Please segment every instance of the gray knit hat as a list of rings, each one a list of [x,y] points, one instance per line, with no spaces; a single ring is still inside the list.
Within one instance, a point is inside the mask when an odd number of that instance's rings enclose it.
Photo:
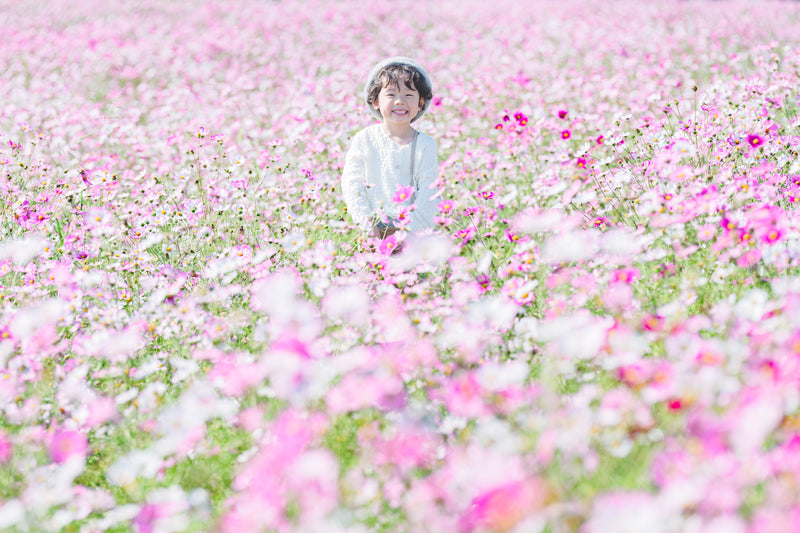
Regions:
[[[432,84],[430,79],[422,67],[410,58],[400,56],[396,56],[382,61],[375,65],[369,75],[364,91],[364,100],[369,110],[377,119],[382,120],[381,113],[370,104],[369,100],[369,94],[370,88],[381,69],[391,65],[404,65],[412,68],[418,71],[423,77],[432,90]],[[420,118],[426,111],[429,106],[431,98],[426,98],[422,107],[418,113],[410,120],[413,122]]]

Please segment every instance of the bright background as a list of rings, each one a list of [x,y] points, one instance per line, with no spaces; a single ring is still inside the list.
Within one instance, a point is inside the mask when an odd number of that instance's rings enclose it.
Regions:
[[[0,528],[22,531],[539,532],[791,532],[800,518],[800,344],[798,102],[800,10],[794,3],[746,2],[130,2],[0,2],[0,192]],[[362,239],[345,213],[338,181],[351,135],[373,122],[360,97],[371,65],[393,54],[410,56],[423,65],[433,80],[435,100],[417,127],[438,140],[441,194],[436,234],[406,238],[403,254],[390,256],[391,243]]]

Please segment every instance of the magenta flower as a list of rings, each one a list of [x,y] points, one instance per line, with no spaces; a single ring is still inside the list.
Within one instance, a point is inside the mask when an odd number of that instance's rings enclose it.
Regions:
[[[758,135],[754,134],[751,134],[747,136],[747,143],[751,146],[755,148],[756,148],[764,144],[764,142],[763,138]]]
[[[650,331],[662,331],[664,327],[665,319],[662,317],[655,315],[648,315],[643,319],[642,324],[643,329]]]
[[[781,239],[782,233],[780,229],[775,227],[772,227],[767,230],[765,234],[761,237],[762,241],[768,244],[772,244],[776,242]]]
[[[560,133],[561,138],[565,140],[570,138],[571,137],[571,133],[570,130],[566,129]]]
[[[88,446],[86,437],[81,432],[70,430],[57,430],[52,437],[48,445],[48,451],[52,459],[57,463],[62,463],[73,457],[85,456]]]
[[[0,463],[4,463],[8,461],[11,457],[12,451],[12,444],[4,434],[0,434]]]
[[[629,284],[635,281],[639,278],[640,271],[636,268],[622,268],[612,272],[611,278],[613,282],[621,282]]]

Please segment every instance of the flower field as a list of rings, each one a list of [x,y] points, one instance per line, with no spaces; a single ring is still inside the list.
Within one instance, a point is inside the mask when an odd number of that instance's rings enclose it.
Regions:
[[[654,2],[222,2],[81,0],[74,2],[1,2],[0,54],[0,530],[88,532],[382,532],[526,533],[675,532],[748,533],[795,531],[800,517],[800,276],[800,8],[796,3]],[[345,211],[339,180],[351,136],[374,121],[360,98],[371,65],[394,54],[415,58],[433,78],[434,101],[417,127],[438,141],[440,167],[437,231],[418,235],[398,233],[385,242],[363,237]]]

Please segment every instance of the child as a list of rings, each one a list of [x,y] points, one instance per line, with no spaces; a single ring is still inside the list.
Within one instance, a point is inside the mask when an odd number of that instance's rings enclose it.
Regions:
[[[438,192],[433,185],[438,177],[437,144],[432,138],[412,128],[411,124],[424,114],[432,98],[431,82],[424,70],[412,60],[404,57],[393,57],[377,64],[370,73],[365,90],[365,100],[368,108],[381,123],[367,127],[356,134],[346,155],[342,179],[344,199],[351,217],[363,230],[371,232],[374,237],[382,238],[400,229],[416,232],[432,227],[432,220],[437,211],[435,202],[430,198]]]

